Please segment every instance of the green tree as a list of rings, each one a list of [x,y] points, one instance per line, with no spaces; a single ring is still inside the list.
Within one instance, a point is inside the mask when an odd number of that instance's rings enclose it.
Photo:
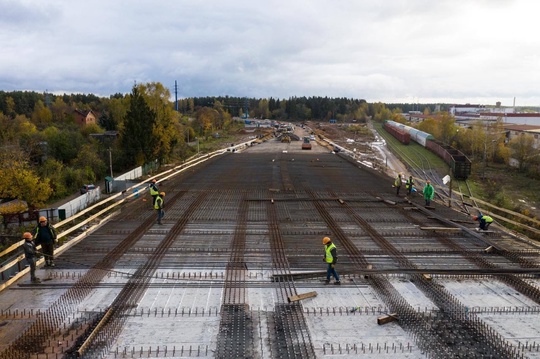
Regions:
[[[70,130],[68,128],[59,130],[57,127],[52,126],[47,128],[42,132],[47,142],[47,153],[50,155],[66,164],[68,164],[77,157],[79,151],[85,141],[81,133]]]
[[[99,143],[93,144],[84,144],[78,154],[77,158],[73,161],[73,164],[76,168],[84,170],[87,175],[84,182],[94,183],[99,178],[104,178],[107,170],[107,165],[99,155],[99,151],[98,149]]]
[[[0,182],[0,198],[8,198],[19,199],[27,202],[30,207],[41,207],[47,202],[52,192],[48,179],[40,178],[36,172],[30,167],[27,157],[21,150],[12,148],[11,149],[0,152],[0,178],[3,178]]]
[[[140,165],[153,159],[153,151],[156,141],[153,134],[153,129],[156,124],[156,114],[148,105],[143,95],[138,87],[134,85],[130,98],[130,105],[125,118],[123,127],[120,138],[122,149],[125,155],[125,163],[127,166]]]
[[[534,139],[533,135],[527,134],[522,134],[512,138],[508,144],[512,151],[512,158],[518,162],[518,168],[520,172],[526,170],[529,164],[534,161],[532,157],[538,154],[538,150],[534,146]]]
[[[50,109],[44,105],[43,101],[39,100],[35,103],[34,109],[32,115],[32,120],[34,124],[38,125],[43,124],[43,125],[47,125],[51,123],[53,118],[53,115]]]
[[[175,126],[177,119],[176,114],[170,101],[171,94],[169,90],[164,87],[160,82],[152,82],[151,83],[139,85],[139,90],[144,97],[149,107],[152,109],[156,116],[155,124],[152,128],[152,134],[154,138],[154,147],[151,149],[153,157],[157,159],[160,163],[166,163],[170,158],[174,150],[175,145],[177,144],[182,136],[177,130]]]
[[[118,125],[116,122],[108,112],[104,112],[99,116],[98,121],[99,126],[107,131],[114,131],[118,129]]]
[[[61,96],[57,96],[54,100],[50,107],[52,115],[52,121],[55,123],[61,123],[66,121],[66,118],[69,118],[71,116],[72,110],[64,101]]]

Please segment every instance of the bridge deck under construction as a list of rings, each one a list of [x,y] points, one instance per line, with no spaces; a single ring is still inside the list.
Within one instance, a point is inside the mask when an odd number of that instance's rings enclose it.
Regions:
[[[166,192],[164,224],[159,226],[147,192],[122,205],[115,215],[57,257],[57,268],[37,270],[43,282],[34,286],[27,275],[0,293],[0,359],[39,358],[392,358],[540,358],[540,292],[538,246],[494,228],[488,233],[475,232],[476,223],[466,214],[438,202],[425,209],[422,197],[396,197],[391,179],[314,144],[313,151],[300,151],[300,144],[269,141],[240,152],[223,154],[159,183],[160,189]],[[325,284],[322,237],[330,236],[338,249],[341,285]]]

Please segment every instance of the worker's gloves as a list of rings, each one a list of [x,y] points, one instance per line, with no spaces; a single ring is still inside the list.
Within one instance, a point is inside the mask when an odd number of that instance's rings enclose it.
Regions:
[[[335,267],[335,265],[333,264],[331,264],[331,268],[334,269]]]

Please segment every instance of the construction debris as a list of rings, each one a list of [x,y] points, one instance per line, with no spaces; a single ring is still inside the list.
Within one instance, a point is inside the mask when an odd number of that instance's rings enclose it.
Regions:
[[[288,298],[288,303],[293,302],[317,296],[317,292],[315,291],[311,292],[310,292],[302,294],[290,296]]]
[[[397,313],[394,313],[390,314],[377,318],[377,323],[378,325],[382,325],[390,322],[397,321],[398,319]]]

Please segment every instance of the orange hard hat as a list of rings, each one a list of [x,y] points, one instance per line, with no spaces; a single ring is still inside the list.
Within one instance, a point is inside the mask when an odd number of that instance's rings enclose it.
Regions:
[[[165,192],[160,192],[159,195],[161,196],[165,196]]]
[[[47,218],[43,216],[40,216],[39,218],[39,222],[46,222],[47,220]]]
[[[157,182],[155,178],[154,180],[153,178],[152,183],[156,183]]]
[[[324,237],[322,241],[324,245],[325,243],[325,245],[330,242],[331,242],[331,239],[328,237]]]
[[[32,234],[30,232],[26,232],[23,234],[23,238],[26,239],[32,239]]]
[[[478,215],[477,217],[476,215],[472,217],[474,221],[475,220],[478,220]]]

